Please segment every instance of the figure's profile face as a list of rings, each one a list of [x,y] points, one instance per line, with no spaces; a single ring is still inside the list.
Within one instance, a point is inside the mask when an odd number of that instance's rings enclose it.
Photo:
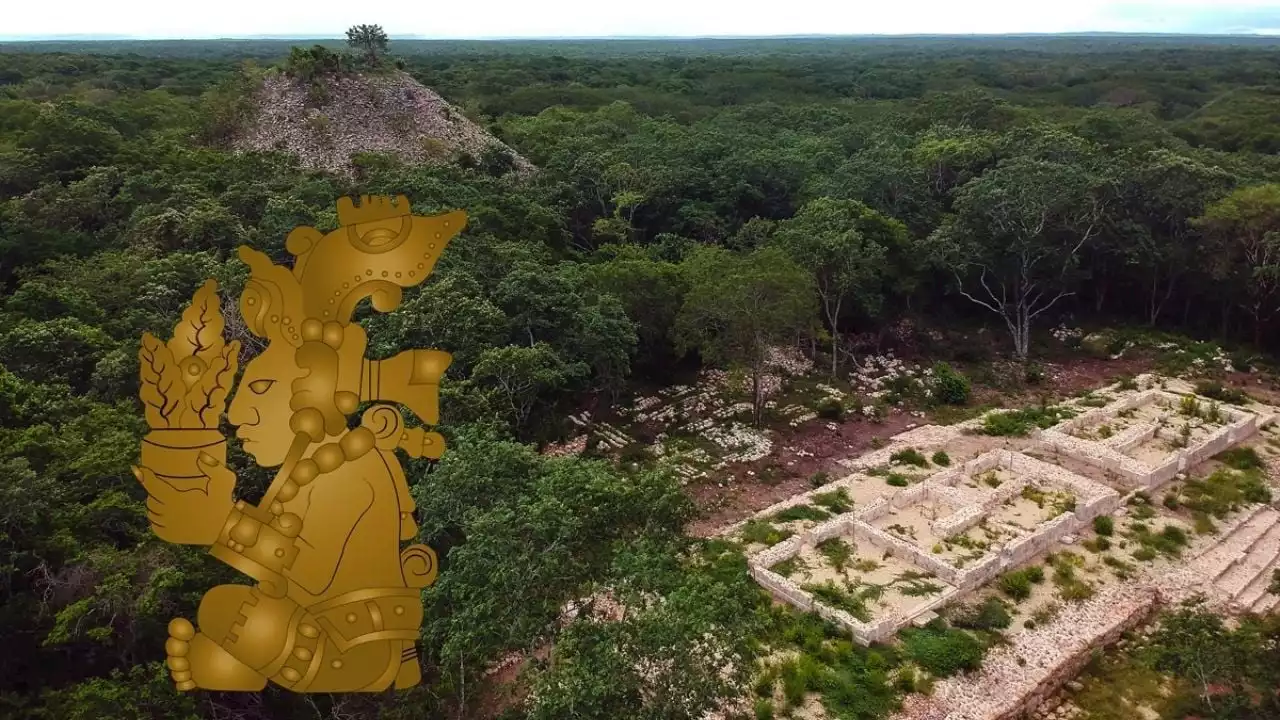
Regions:
[[[290,401],[293,395],[293,382],[302,375],[302,370],[295,363],[295,348],[283,343],[271,343],[265,351],[247,364],[244,373],[228,411],[228,421],[237,427],[236,436],[242,440],[244,449],[262,467],[273,467],[282,465],[294,436],[289,424],[292,416]]]

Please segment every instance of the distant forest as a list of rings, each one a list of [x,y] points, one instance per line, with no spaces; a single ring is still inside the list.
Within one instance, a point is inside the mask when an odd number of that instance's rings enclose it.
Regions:
[[[641,711],[633,657],[684,652],[710,627],[734,641],[753,636],[767,614],[732,552],[687,568],[683,528],[693,513],[673,479],[646,471],[633,476],[594,460],[546,461],[530,445],[563,438],[569,414],[705,367],[758,366],[761,346],[727,342],[715,329],[746,327],[772,344],[794,344],[837,373],[853,358],[891,348],[972,365],[1003,358],[1033,364],[1056,328],[1121,327],[1194,335],[1264,357],[1280,347],[1280,40],[1092,37],[505,42],[391,41],[394,62],[541,168],[531,180],[514,179],[500,162],[466,156],[445,167],[420,167],[365,153],[353,178],[309,172],[284,153],[236,154],[227,142],[254,113],[253,90],[271,66],[288,71],[291,41],[0,43],[0,638],[0,717],[59,719],[154,718],[468,717],[477,714],[488,667],[508,654],[560,640],[561,662],[533,677],[534,696],[505,701],[513,717],[678,718],[689,708]],[[136,396],[140,334],[166,333],[201,282],[212,275],[230,296],[245,279],[233,248],[246,243],[281,257],[285,235],[297,225],[335,228],[334,198],[355,193],[407,194],[420,214],[465,208],[472,220],[431,277],[395,314],[367,318],[371,350],[440,346],[455,356],[443,391],[451,453],[432,473],[412,468],[424,539],[446,559],[440,582],[425,592],[424,685],[408,695],[349,699],[175,695],[159,661],[169,621],[227,575],[195,551],[155,540],[129,468],[144,430]],[[641,614],[621,631],[554,623],[564,602],[605,584],[675,598],[672,615]],[[699,711],[742,691],[742,678],[723,678],[707,668],[683,667],[672,694],[700,698]],[[736,288],[762,288],[782,309],[763,318],[716,302]],[[250,490],[266,482],[255,469],[242,476]]]

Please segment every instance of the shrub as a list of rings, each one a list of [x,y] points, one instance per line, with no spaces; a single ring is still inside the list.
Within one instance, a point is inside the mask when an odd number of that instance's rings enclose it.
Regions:
[[[1061,406],[1047,406],[1044,407],[993,413],[984,418],[982,433],[991,436],[1008,436],[1019,437],[1027,435],[1033,427],[1048,428],[1075,415],[1073,411]]]
[[[894,688],[905,694],[915,693],[917,681],[917,674],[913,668],[905,667],[900,670],[894,680]]]
[[[1047,624],[1057,616],[1061,609],[1061,605],[1056,602],[1049,602],[1035,610],[1032,614],[1031,618],[1038,624]]]
[[[1197,534],[1204,535],[1212,534],[1217,532],[1217,528],[1210,517],[1206,514],[1202,512],[1195,512],[1193,516],[1194,530]]]
[[[1225,386],[1219,381],[1197,381],[1194,390],[1196,394],[1212,399],[1233,404],[1247,404],[1252,400],[1247,393],[1240,389]]]
[[[824,471],[819,471],[811,475],[809,480],[811,487],[818,488],[830,482],[830,474]]]
[[[769,546],[776,545],[794,534],[789,530],[777,528],[767,521],[753,518],[746,523],[740,533],[742,540],[749,544],[757,543]]]
[[[933,393],[936,400],[941,403],[952,405],[963,405],[967,403],[971,392],[970,380],[946,363],[937,363],[933,369]]]
[[[894,453],[889,458],[892,463],[898,463],[907,464],[919,467],[927,467],[929,463],[923,454],[913,448],[907,448]]]
[[[933,454],[931,459],[933,463],[939,466],[946,467],[950,465],[951,461],[950,457],[945,451],[939,450]]]
[[[834,514],[838,514],[847,512],[853,508],[854,504],[845,488],[840,488],[832,492],[814,494],[811,498],[812,503],[828,510]]]
[[[774,717],[774,706],[772,701],[768,699],[759,698],[755,701],[754,708],[754,713],[757,720],[772,720]]]
[[[1108,515],[1101,515],[1094,518],[1093,523],[1093,527],[1096,533],[1101,536],[1111,536],[1114,531],[1114,519]]]
[[[844,541],[838,538],[831,538],[818,544],[816,548],[837,572],[842,572],[848,562],[854,555],[854,548]]]
[[[845,409],[842,403],[838,399],[829,397],[821,401],[818,406],[816,411],[819,417],[824,419],[836,421],[842,421],[845,416]]]
[[[886,483],[891,486],[898,487],[906,487],[909,483],[908,479],[904,476],[896,473],[890,473],[886,480]]]
[[[917,664],[936,677],[948,677],[962,671],[971,671],[980,669],[984,650],[982,644],[968,632],[932,623],[924,628],[904,632],[906,654]]]
[[[777,563],[770,568],[771,571],[784,577],[789,577],[803,567],[803,562],[798,555],[786,559]]]
[[[1063,600],[1072,601],[1080,601],[1087,600],[1095,594],[1095,590],[1090,584],[1076,580],[1060,586],[1059,591],[1059,595]]]
[[[1012,621],[1006,603],[995,597],[988,597],[984,602],[977,606],[963,610],[954,618],[953,623],[956,627],[977,630],[999,630],[1009,627]]]
[[[1163,505],[1170,510],[1177,510],[1180,505],[1178,494],[1172,491],[1165,494],[1163,501]]]
[[[1139,389],[1135,378],[1130,375],[1122,375],[1116,379],[1116,386],[1118,390],[1125,391],[1131,391]]]
[[[802,521],[806,520],[817,521],[828,519],[831,515],[827,511],[815,506],[806,504],[791,506],[771,516],[770,520],[781,523],[795,521]]]
[[[1000,590],[1012,598],[1019,601],[1030,597],[1031,593],[1031,582],[1029,577],[1025,573],[1014,571],[1001,575],[998,582],[998,586]]]
[[[1088,550],[1095,553],[1105,552],[1110,549],[1111,545],[1107,537],[1100,536],[1090,540],[1083,541],[1082,545]]]
[[[1255,449],[1251,447],[1237,447],[1222,452],[1216,458],[1229,467],[1238,470],[1245,470],[1260,469],[1264,467],[1264,462]]]
[[[1183,486],[1181,503],[1191,510],[1224,519],[1229,513],[1238,510],[1244,503],[1270,503],[1272,498],[1270,489],[1257,470],[1236,471],[1226,468],[1221,468],[1202,480],[1188,480]]]
[[[1032,385],[1039,385],[1045,380],[1046,374],[1044,368],[1038,363],[1032,363],[1028,364],[1025,368],[1024,375],[1025,382]]]

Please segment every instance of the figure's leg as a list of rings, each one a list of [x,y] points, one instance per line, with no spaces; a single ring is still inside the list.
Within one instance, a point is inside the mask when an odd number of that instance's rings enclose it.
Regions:
[[[170,637],[166,644],[171,674],[179,690],[200,689],[234,691],[255,691],[266,687],[266,677],[244,660],[241,653],[234,653],[232,629],[240,618],[243,607],[253,596],[253,588],[236,585],[225,585],[211,588],[202,599],[197,618],[199,633],[186,618],[177,618],[169,624]]]
[[[239,661],[204,633],[197,633],[191,623],[183,618],[175,618],[169,625],[169,638],[166,644],[167,662],[177,689],[181,691],[196,689],[235,691],[261,691],[266,686],[266,678],[252,668]]]
[[[393,686],[398,690],[406,689],[417,685],[421,680],[421,670],[416,645],[410,642],[405,642],[401,657],[401,664]]]

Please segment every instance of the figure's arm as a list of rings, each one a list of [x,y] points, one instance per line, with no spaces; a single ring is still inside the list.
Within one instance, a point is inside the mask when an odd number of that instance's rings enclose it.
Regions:
[[[291,579],[311,594],[319,594],[331,583],[344,549],[357,522],[372,504],[374,491],[362,478],[338,482],[318,483],[312,491],[306,513],[306,531],[302,519],[290,512],[278,516],[242,501],[235,504],[210,552],[217,558],[258,581],[267,595],[283,598]]]
[[[313,489],[301,532],[297,538],[298,554],[286,575],[311,595],[320,595],[332,582],[345,548],[358,522],[373,504],[374,490],[362,477],[318,484]]]

